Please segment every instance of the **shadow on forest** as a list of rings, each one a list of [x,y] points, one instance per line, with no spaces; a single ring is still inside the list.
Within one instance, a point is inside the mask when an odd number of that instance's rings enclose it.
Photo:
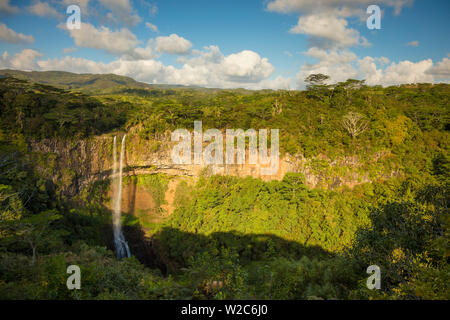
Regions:
[[[158,268],[165,274],[176,272],[187,266],[190,257],[206,252],[220,251],[224,248],[238,254],[241,262],[247,262],[280,257],[290,258],[298,260],[303,256],[322,258],[334,256],[333,254],[319,246],[306,246],[298,242],[285,239],[272,234],[245,234],[233,231],[227,232],[215,232],[209,235],[205,235],[187,232],[171,227],[163,227],[150,237],[146,233],[137,215],[123,213],[123,230],[131,252],[141,263],[150,268]],[[107,247],[114,252],[112,225],[107,224],[104,230]],[[132,187],[128,199],[128,208],[133,210],[135,203],[136,181],[131,180]],[[111,212],[105,207],[106,211]]]
[[[290,241],[271,234],[243,234],[236,232],[216,232],[207,236],[186,232],[170,227],[164,227],[151,237],[147,237],[139,222],[132,226],[124,224],[124,233],[129,245],[131,253],[142,263],[148,267],[160,269],[163,274],[175,272],[187,266],[190,257],[206,252],[220,251],[224,248],[238,254],[240,262],[246,262],[281,257],[299,259],[303,256],[316,257],[332,257],[331,253],[318,246],[306,246],[294,241]]]
[[[123,219],[122,223],[124,234],[132,255],[147,267],[160,269],[163,274],[173,273],[188,266],[189,258],[204,253],[216,253],[224,248],[238,254],[240,262],[245,263],[273,258],[283,257],[298,260],[303,256],[322,258],[333,257],[333,254],[319,246],[304,245],[298,242],[285,239],[272,234],[245,234],[233,231],[225,232],[216,232],[206,235],[187,232],[167,226],[163,227],[151,236],[147,235],[137,216],[123,212]],[[115,251],[112,228],[111,210],[102,204],[102,211],[106,214],[103,221],[108,221],[104,226],[101,233],[103,240],[109,250]],[[87,199],[99,203],[105,203],[109,182],[105,181],[97,186],[99,190],[91,191],[91,195],[100,194],[102,199]],[[135,206],[136,192],[136,182],[131,178],[127,204],[129,209],[133,210]]]

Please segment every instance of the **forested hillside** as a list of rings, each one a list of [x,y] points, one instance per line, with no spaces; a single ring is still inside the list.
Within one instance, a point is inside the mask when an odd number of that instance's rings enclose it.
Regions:
[[[98,90],[115,91],[130,89],[168,88],[172,87],[176,88],[185,86],[175,85],[166,85],[154,84],[152,85],[136,81],[133,78],[112,74],[101,75],[97,74],[78,74],[60,71],[48,71],[44,72],[32,71],[25,71],[5,69],[0,71],[0,76],[7,77],[14,77],[18,79],[25,80],[46,85],[51,85],[59,88],[94,92]]]
[[[274,90],[253,91],[144,86],[112,75],[99,81],[94,74],[78,82],[63,80],[66,74],[37,75],[31,81],[8,76],[0,80],[0,299],[314,299],[450,299],[450,272],[449,261],[450,86],[445,84],[417,84],[383,88],[366,86],[363,81],[351,80],[329,86],[311,84],[306,91]],[[155,210],[162,212],[160,220],[148,222],[143,215],[124,214],[123,222],[133,257],[117,260],[113,254],[111,210],[104,204],[108,199],[109,179],[96,181],[70,198],[61,191],[77,177],[72,166],[85,164],[67,163],[67,174],[56,173],[57,154],[33,151],[30,144],[51,139],[75,148],[80,140],[126,133],[132,138],[155,146],[141,152],[154,153],[164,147],[166,137],[177,128],[192,130],[195,120],[202,120],[204,128],[280,129],[280,154],[307,158],[326,184],[322,187],[310,188],[301,172],[289,172],[280,180],[264,181],[256,178],[201,174],[190,184],[181,181],[174,193],[171,214],[166,214],[164,193],[173,178],[164,174],[130,175],[126,183],[133,179],[151,189]],[[368,178],[347,186],[328,178],[346,174],[342,162],[353,158],[355,174]],[[67,265],[78,264],[82,272],[82,290],[66,290]],[[371,265],[381,266],[382,290],[368,290],[366,268]]]

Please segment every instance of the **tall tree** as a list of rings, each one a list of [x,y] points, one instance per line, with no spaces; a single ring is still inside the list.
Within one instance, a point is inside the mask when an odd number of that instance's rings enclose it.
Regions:
[[[311,87],[324,85],[326,81],[330,79],[330,77],[329,76],[324,74],[319,73],[317,74],[311,74],[305,78],[305,82],[308,84],[307,87],[307,88]]]

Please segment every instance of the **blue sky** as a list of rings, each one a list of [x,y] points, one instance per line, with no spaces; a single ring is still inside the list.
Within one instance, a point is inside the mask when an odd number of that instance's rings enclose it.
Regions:
[[[115,73],[130,76],[138,80],[151,83],[167,83],[229,88],[236,87],[285,89],[304,88],[303,80],[308,74],[321,72],[331,76],[331,81],[342,81],[348,78],[366,79],[367,83],[386,85],[416,82],[448,82],[450,77],[450,49],[449,34],[450,2],[446,0],[262,0],[228,1],[210,0],[150,0],[34,0],[28,1],[0,0],[0,67],[27,70],[62,70],[81,73]],[[82,26],[79,30],[66,30],[66,7],[72,4],[80,5]],[[377,4],[383,12],[380,30],[369,30],[366,25],[366,8],[371,4]]]

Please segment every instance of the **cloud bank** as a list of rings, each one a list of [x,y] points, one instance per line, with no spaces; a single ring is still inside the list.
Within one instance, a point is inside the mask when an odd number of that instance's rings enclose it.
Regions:
[[[252,50],[243,50],[225,55],[221,51],[218,46],[210,45],[199,50],[187,39],[174,33],[169,35],[141,40],[130,30],[143,21],[129,0],[98,0],[97,4],[105,13],[105,21],[113,24],[96,26],[88,21],[82,22],[81,29],[67,30],[64,22],[57,25],[72,38],[75,46],[63,49],[64,56],[52,59],[44,59],[41,52],[31,49],[25,49],[13,55],[4,51],[0,60],[0,68],[10,68],[26,70],[59,70],[80,73],[113,73],[132,77],[137,80],[149,83],[162,83],[224,88],[242,87],[252,89],[269,88],[273,89],[304,88],[304,78],[313,73],[323,73],[330,76],[330,82],[344,81],[350,78],[363,79],[370,85],[393,85],[405,83],[442,81],[448,82],[450,78],[450,60],[446,58],[435,63],[430,59],[414,62],[407,60],[395,62],[383,57],[358,57],[350,48],[371,45],[348,21],[364,21],[366,7],[372,4],[379,4],[392,9],[395,14],[400,14],[403,8],[411,4],[413,0],[274,0],[267,3],[266,9],[271,12],[282,14],[298,14],[298,22],[285,31],[293,34],[307,36],[310,48],[301,54],[310,62],[302,65],[294,78],[279,76],[275,77],[275,68],[269,59]],[[15,44],[34,42],[34,37],[16,32],[0,22],[0,40]],[[89,48],[102,51],[112,56],[113,60],[108,63],[84,58],[69,56],[78,48]],[[35,0],[27,8],[29,13],[48,18],[60,18],[58,12],[50,4]],[[92,12],[92,0],[62,0],[50,3],[58,5],[78,4],[83,12]],[[8,0],[0,0],[0,14],[16,14],[18,8],[11,5]],[[178,66],[164,64],[159,58],[163,55],[173,55],[177,57]],[[157,10],[155,5],[144,2],[150,14],[156,14]],[[148,31],[158,32],[158,28],[150,22],[145,22]],[[406,44],[410,46],[419,46],[419,41],[413,41]],[[293,57],[290,52],[284,51],[285,55]]]

